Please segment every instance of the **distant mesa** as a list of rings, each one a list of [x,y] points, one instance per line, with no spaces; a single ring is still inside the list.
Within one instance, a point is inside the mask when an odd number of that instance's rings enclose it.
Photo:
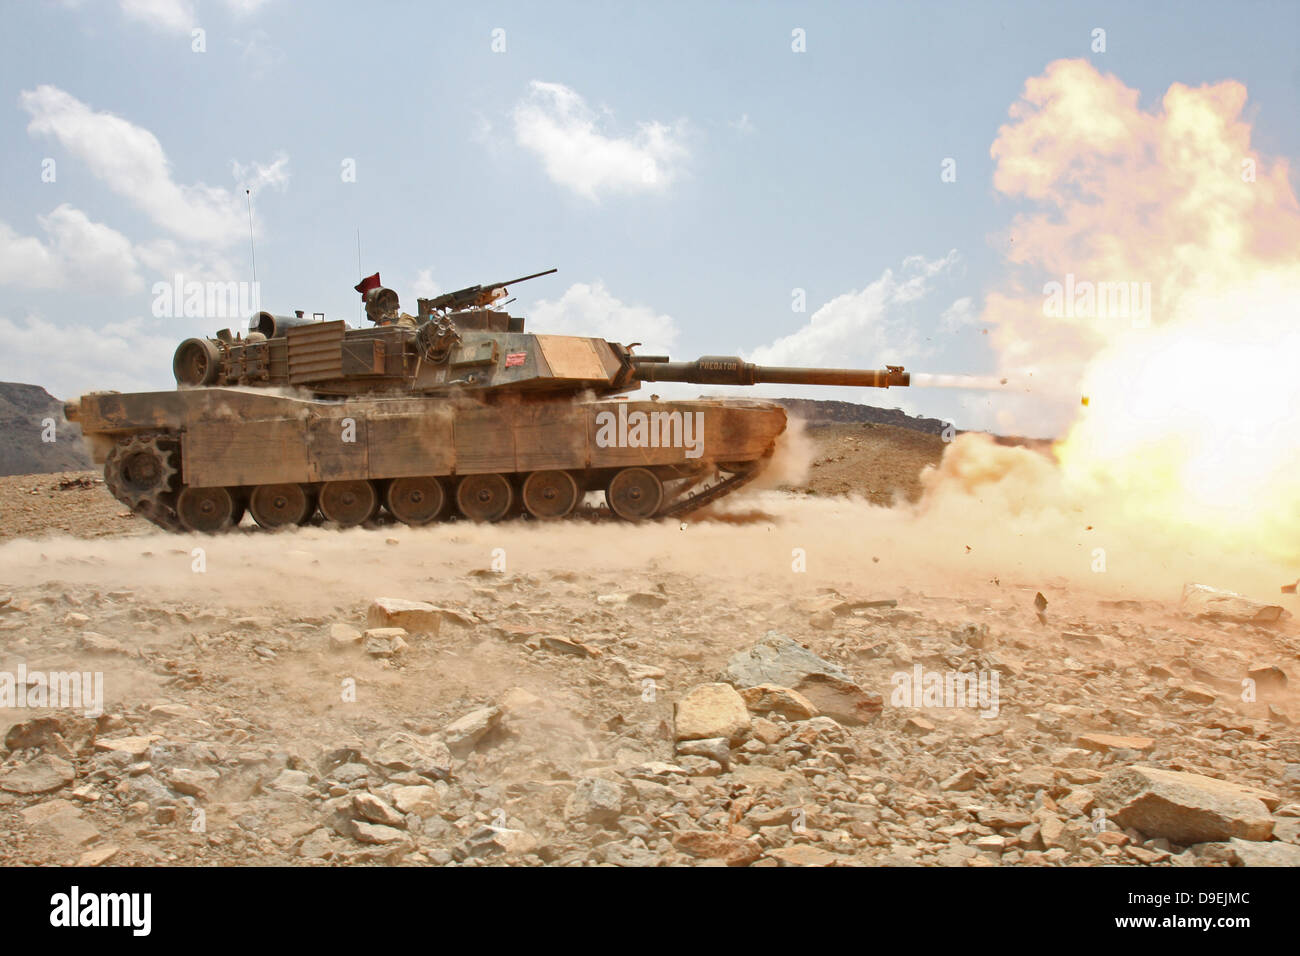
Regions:
[[[61,402],[40,386],[20,383],[0,382],[0,476],[88,470],[93,466],[78,429],[64,418]],[[43,421],[54,418],[56,441],[42,441]]]
[[[788,398],[767,399],[785,407],[792,417],[800,419],[811,425],[872,423],[890,425],[939,436],[948,424],[940,420],[909,415],[898,408],[888,409],[844,401]]]

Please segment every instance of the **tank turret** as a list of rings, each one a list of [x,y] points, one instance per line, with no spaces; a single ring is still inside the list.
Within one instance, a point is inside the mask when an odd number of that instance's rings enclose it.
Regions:
[[[357,285],[373,328],[350,329],[343,323],[259,314],[250,321],[250,331],[263,333],[259,341],[227,336],[187,340],[178,348],[173,365],[179,386],[304,386],[319,395],[358,395],[371,393],[448,394],[454,391],[474,393],[487,400],[491,393],[616,394],[634,389],[642,382],[674,381],[708,385],[805,384],[888,388],[909,385],[909,375],[899,366],[868,370],[762,367],[731,357],[708,356],[688,363],[670,361],[667,356],[637,356],[633,348],[599,338],[525,333],[525,320],[490,306],[507,295],[507,285],[551,274],[554,269],[502,283],[478,285],[418,301],[418,316],[403,314],[397,294],[381,285],[378,272]]]

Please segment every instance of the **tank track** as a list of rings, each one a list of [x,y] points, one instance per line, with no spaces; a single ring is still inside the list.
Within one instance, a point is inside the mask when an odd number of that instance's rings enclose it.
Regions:
[[[134,513],[167,530],[181,532],[185,531],[175,511],[175,502],[180,489],[180,440],[164,432],[135,434],[120,440],[109,453],[105,463],[105,485],[115,498],[126,505]]]
[[[178,533],[188,532],[177,514],[176,504],[182,485],[179,463],[180,443],[178,438],[165,432],[136,434],[120,440],[110,452],[105,463],[105,484],[110,493],[133,512],[163,529]],[[755,462],[756,467],[726,475],[719,470],[707,477],[686,478],[650,520],[684,517],[696,512],[749,484],[763,471],[762,462]],[[603,505],[577,510],[569,517],[573,520],[622,521],[608,506]]]

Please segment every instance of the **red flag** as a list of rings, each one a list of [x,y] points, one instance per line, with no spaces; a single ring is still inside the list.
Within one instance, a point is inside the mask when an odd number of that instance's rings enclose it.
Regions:
[[[382,286],[380,275],[377,271],[376,273],[368,277],[362,279],[361,282],[354,287],[364,298],[367,292],[374,288],[378,288]]]

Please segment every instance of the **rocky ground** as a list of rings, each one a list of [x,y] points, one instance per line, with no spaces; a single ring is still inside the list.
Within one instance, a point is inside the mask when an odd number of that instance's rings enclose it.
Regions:
[[[0,544],[0,704],[13,704],[20,683],[37,706],[0,708],[0,864],[53,864],[869,865],[1300,865],[1300,712],[1294,687],[1300,628],[1249,603],[1183,602],[1158,587],[1111,591],[1034,566],[972,566],[971,545],[932,535],[925,547],[938,563],[922,567],[876,509],[816,484],[858,472],[860,494],[879,481],[879,427],[838,426],[817,435],[816,467],[802,492],[765,492],[688,523],[389,527],[195,538],[157,534],[122,512],[100,486],[59,488],[59,475],[13,479],[0,492],[8,541]],[[50,671],[102,674],[103,708],[40,706],[39,689]],[[879,493],[914,498],[919,490],[901,479]],[[31,535],[63,524],[84,537]]]

